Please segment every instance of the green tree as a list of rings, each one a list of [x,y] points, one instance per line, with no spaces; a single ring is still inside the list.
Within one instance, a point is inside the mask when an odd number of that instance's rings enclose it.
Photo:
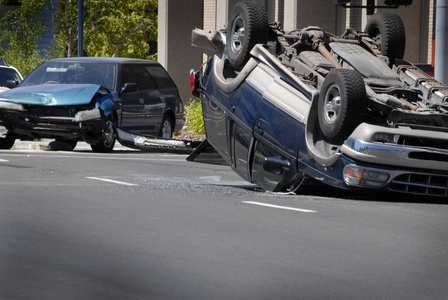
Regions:
[[[59,57],[71,57],[77,55],[78,31],[78,0],[58,0],[57,10],[53,12],[55,21],[55,26],[52,45],[52,49],[54,52],[54,56]]]
[[[25,75],[37,65],[44,60],[37,49],[37,41],[45,31],[45,22],[39,18],[39,14],[51,4],[51,0],[22,0],[20,6],[16,9],[7,11],[2,13],[2,20],[0,23],[0,29],[1,31],[0,38],[2,45],[5,45],[2,50],[2,54],[10,64],[15,66]]]
[[[150,49],[149,41],[157,41],[157,0],[136,0],[132,1],[124,0],[112,0],[108,1],[100,0],[85,0],[84,6],[85,8],[85,50],[88,56],[115,56],[141,58],[154,58],[154,49]]]

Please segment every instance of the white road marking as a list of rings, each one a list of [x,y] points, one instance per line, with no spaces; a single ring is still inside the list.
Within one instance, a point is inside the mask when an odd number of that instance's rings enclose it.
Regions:
[[[112,183],[124,185],[131,186],[138,186],[138,184],[129,183],[120,181],[113,180],[104,178],[92,177],[85,177],[88,179],[98,180]]]
[[[9,162],[9,160],[0,159],[0,162]]]
[[[316,211],[304,209],[289,207],[281,206],[270,204],[258,202],[250,201],[242,201],[243,203],[256,205],[268,207],[281,209],[288,210],[303,212],[316,212]]]

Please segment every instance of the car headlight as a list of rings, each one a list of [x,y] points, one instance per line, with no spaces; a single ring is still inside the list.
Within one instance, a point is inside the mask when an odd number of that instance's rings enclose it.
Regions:
[[[78,122],[86,121],[96,119],[100,119],[101,117],[101,113],[99,109],[91,109],[93,110],[79,111],[75,116],[75,121]]]
[[[370,187],[377,187],[381,186],[387,182],[390,176],[388,173],[376,170],[361,167],[352,165],[349,165],[344,168],[343,172],[343,176],[344,180],[347,185],[355,186]]]
[[[9,110],[22,111],[26,111],[23,105],[17,103],[9,102],[4,102],[0,101],[0,108]]]

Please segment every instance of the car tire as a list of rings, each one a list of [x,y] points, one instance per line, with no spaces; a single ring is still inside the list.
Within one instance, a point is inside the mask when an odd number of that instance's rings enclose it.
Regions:
[[[395,63],[395,59],[403,59],[405,51],[406,38],[405,35],[405,29],[401,18],[397,14],[385,12],[381,12],[373,15],[368,22],[365,28],[365,32],[374,40],[374,42],[378,47],[381,52],[381,54],[388,57],[391,64]]]
[[[11,149],[15,142],[15,138],[13,134],[8,132],[4,138],[0,138],[0,149],[7,150],[7,149]]]
[[[227,53],[230,64],[237,71],[241,70],[249,59],[251,50],[257,43],[266,44],[268,41],[269,29],[267,13],[265,7],[260,3],[252,1],[239,1],[234,7],[230,15],[227,30]]]
[[[55,141],[58,142],[62,143],[69,146],[64,148],[68,148],[66,149],[71,148],[72,151],[77,145],[77,141],[76,140],[72,140],[61,138],[56,138]],[[65,147],[60,147],[63,148]]]
[[[163,119],[163,120],[160,131],[160,136],[163,138],[168,139],[172,139],[173,133],[173,129],[174,125],[172,124],[174,123],[172,117],[168,115],[165,115]]]
[[[321,88],[318,105],[318,119],[320,128],[324,136],[332,143],[340,143],[344,141],[363,120],[367,102],[364,81],[361,74],[355,70],[347,69],[333,69],[326,77]]]
[[[91,148],[94,152],[103,153],[108,153],[112,151],[114,147],[116,140],[116,129],[114,121],[110,119],[109,119],[105,121],[105,126],[103,130],[102,135],[98,143],[94,144],[91,144]]]

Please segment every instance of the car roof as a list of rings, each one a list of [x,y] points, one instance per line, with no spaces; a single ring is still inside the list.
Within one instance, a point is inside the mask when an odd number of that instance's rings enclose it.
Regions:
[[[116,57],[71,57],[69,58],[60,58],[48,60],[48,62],[80,62],[101,63],[120,63],[118,64],[127,63],[139,63],[154,64],[158,65],[159,63],[158,62],[145,59],[130,58]]]

